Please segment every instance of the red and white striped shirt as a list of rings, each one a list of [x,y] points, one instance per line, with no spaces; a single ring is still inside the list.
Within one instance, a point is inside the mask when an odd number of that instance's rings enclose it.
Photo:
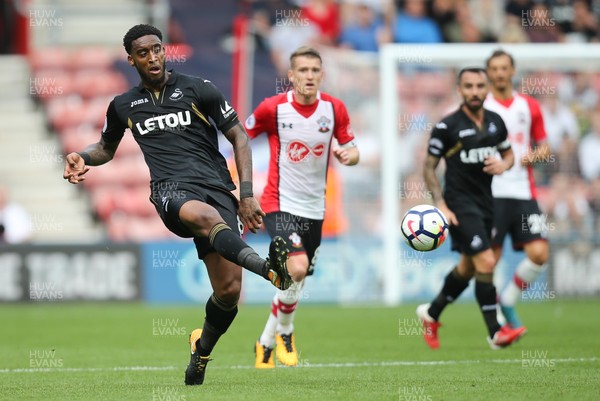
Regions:
[[[323,219],[325,208],[325,189],[332,137],[336,139],[341,147],[355,147],[354,139],[347,110],[341,100],[322,92],[317,92],[317,101],[309,105],[303,105],[295,102],[293,92],[289,91],[266,99],[258,105],[253,114],[249,116],[245,122],[245,127],[250,137],[254,138],[263,133],[267,133],[270,150],[270,160],[267,184],[261,199],[261,206],[266,213],[280,211],[312,219]]]
[[[501,116],[508,130],[508,138],[514,153],[515,162],[512,168],[500,175],[494,175],[492,183],[492,193],[495,198],[528,199],[536,199],[536,191],[532,166],[523,167],[520,162],[522,158],[528,154],[534,144],[539,144],[546,141],[546,133],[543,118],[539,104],[534,98],[513,92],[513,98],[506,100],[496,99],[490,91],[484,103],[484,107],[497,113]]]

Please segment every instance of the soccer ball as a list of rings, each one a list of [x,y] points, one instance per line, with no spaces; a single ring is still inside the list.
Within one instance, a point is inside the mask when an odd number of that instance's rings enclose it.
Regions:
[[[401,227],[402,234],[407,244],[412,248],[419,251],[432,251],[442,245],[446,239],[448,226],[447,220],[440,210],[433,206],[424,204],[418,205],[410,209],[403,217]]]

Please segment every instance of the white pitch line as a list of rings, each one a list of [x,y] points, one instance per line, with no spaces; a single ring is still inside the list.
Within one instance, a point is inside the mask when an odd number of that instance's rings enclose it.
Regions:
[[[408,366],[434,366],[464,364],[483,364],[487,363],[504,364],[513,364],[522,363],[524,359],[493,359],[489,360],[458,360],[436,361],[396,361],[374,362],[352,363],[337,363],[315,364],[300,361],[300,365],[294,368],[340,368],[373,367]],[[0,374],[15,373],[33,373],[56,372],[96,372],[139,371],[169,371],[183,369],[186,367],[182,366],[129,366],[97,368],[26,368],[0,369]],[[600,360],[599,356],[588,358],[547,358],[557,363],[596,362]],[[217,366],[211,367],[211,370],[216,369],[254,369],[254,366],[250,365]],[[279,365],[278,368],[288,368]]]
[[[124,367],[88,368],[26,368],[4,369],[0,369],[0,373],[28,373],[51,372],[98,372],[105,371],[103,372],[116,371],[162,371],[179,369],[178,367],[170,366],[158,367],[160,366],[122,366]]]

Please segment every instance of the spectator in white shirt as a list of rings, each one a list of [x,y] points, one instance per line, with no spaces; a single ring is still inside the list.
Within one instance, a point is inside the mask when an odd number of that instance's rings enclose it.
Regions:
[[[600,111],[596,111],[592,113],[590,121],[591,123],[591,131],[581,139],[579,146],[579,158],[581,173],[588,183],[600,177]]]
[[[24,208],[18,204],[9,200],[7,188],[0,186],[0,243],[15,244],[27,242],[32,238],[32,225],[30,217]]]

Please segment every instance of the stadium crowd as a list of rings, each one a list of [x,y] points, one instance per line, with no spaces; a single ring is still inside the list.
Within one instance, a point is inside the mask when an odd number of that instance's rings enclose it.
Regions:
[[[376,52],[383,43],[427,44],[432,43],[495,43],[499,45],[513,43],[587,43],[600,41],[600,3],[587,0],[349,0],[345,1],[325,0],[251,1],[253,26],[258,43],[270,52],[271,58],[281,77],[285,75],[290,42],[345,48],[361,52]],[[549,235],[555,238],[596,237],[600,236],[600,160],[595,156],[600,149],[600,104],[597,99],[600,88],[600,74],[577,71],[545,74],[521,70],[519,92],[537,98],[542,106],[549,143],[552,153],[548,161],[535,169],[539,201],[548,218]],[[455,105],[454,87],[446,75],[428,72],[416,72],[411,76],[399,77],[402,102],[407,112],[399,117],[400,133],[406,146],[405,155],[418,154],[424,157],[425,136],[422,131]],[[406,187],[417,188],[421,175],[421,161],[412,159],[400,166]],[[355,84],[347,93],[339,95],[343,98],[357,97]],[[360,108],[370,108],[356,100],[360,122]],[[411,199],[405,199],[404,209],[412,206]]]
[[[262,44],[277,52],[281,37],[295,36],[297,41],[346,47],[359,51],[376,51],[382,43],[475,43],[486,42],[511,43],[530,42],[534,43],[553,42],[597,42],[600,38],[600,3],[589,0],[344,0],[249,0],[256,32]]]
[[[258,52],[266,53],[280,77],[286,77],[289,52],[303,44],[341,49],[351,52],[375,54],[383,43],[496,43],[500,46],[505,43],[592,43],[600,40],[600,2],[588,0],[244,0],[238,2],[240,10],[249,16]],[[600,74],[580,71],[544,73],[520,70],[517,59],[520,92],[537,98],[542,105],[552,158],[536,169],[540,204],[553,225],[552,236],[570,238],[574,236],[600,237],[600,158],[594,156],[600,151]],[[128,86],[126,79],[113,69],[112,51],[93,49],[94,58],[88,57],[85,52],[69,54],[65,49],[47,49],[30,55],[31,67],[40,84],[49,83],[60,88],[60,95],[45,87],[36,90],[38,99],[46,109],[50,127],[61,136],[66,152],[95,137],[102,125],[106,105],[113,95]],[[96,172],[89,182],[92,202],[98,218],[106,225],[109,237],[115,240],[137,240],[147,236],[159,238],[166,234],[147,201],[146,172],[137,169],[142,165],[136,144],[129,138],[122,145],[113,170],[106,169],[106,175]],[[432,124],[457,103],[452,72],[403,71],[399,78],[399,89],[405,111],[399,116],[399,131],[404,142],[399,167],[404,177],[405,189],[420,188],[422,159],[425,155],[425,143]],[[368,84],[377,80],[376,71],[365,68],[356,72],[364,79],[357,81],[355,75],[336,74],[335,93],[327,85],[324,89],[346,100],[358,139],[365,151],[361,171],[353,175],[355,179],[365,178],[370,166],[376,177],[371,181],[377,184],[377,150],[369,151],[369,139],[365,135],[377,136],[380,130],[373,116],[377,111],[377,85]],[[3,35],[3,52],[10,52],[9,34]],[[124,185],[116,189],[112,180],[116,176],[124,176]],[[406,207],[423,199],[404,199]],[[133,168],[140,174],[120,174]],[[4,33],[9,25],[5,20],[0,26]],[[375,156],[369,161],[369,152]],[[415,154],[422,158],[414,161]]]

